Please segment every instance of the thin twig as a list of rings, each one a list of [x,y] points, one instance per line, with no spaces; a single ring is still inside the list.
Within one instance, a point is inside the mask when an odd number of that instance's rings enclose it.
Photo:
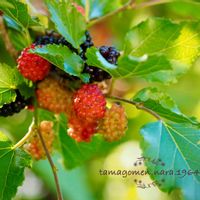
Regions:
[[[57,199],[59,200],[63,200],[59,182],[57,173],[57,169],[56,166],[55,166],[53,161],[47,148],[44,140],[39,128],[38,114],[37,111],[38,110],[37,107],[37,103],[34,104],[36,104],[34,110],[35,108],[34,113],[34,117],[35,123],[37,130],[38,135],[40,139],[40,140],[45,152],[50,165],[53,173],[56,186],[57,194]]]
[[[16,59],[18,54],[17,50],[16,50],[12,44],[12,43],[8,35],[8,33],[4,23],[3,18],[4,17],[0,16],[0,32],[2,36],[2,38],[4,41],[4,42],[6,49],[14,59]]]
[[[107,96],[108,99],[109,97],[109,99],[118,101],[123,102],[134,105],[137,109],[143,110],[155,117],[156,119],[161,120],[161,118],[157,113],[150,109],[144,106],[143,103],[134,101],[121,98],[112,96]]]
[[[104,21],[104,20],[117,14],[126,10],[135,9],[139,9],[152,6],[162,4],[171,2],[171,0],[153,0],[136,4],[135,1],[131,0],[129,2],[116,10],[114,10],[114,11],[107,14],[102,17],[92,20],[89,22],[88,27],[90,27],[100,22]]]

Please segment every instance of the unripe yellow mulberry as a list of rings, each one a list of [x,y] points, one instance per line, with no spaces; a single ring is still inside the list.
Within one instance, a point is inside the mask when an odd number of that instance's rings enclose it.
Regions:
[[[37,160],[44,159],[46,158],[46,154],[43,147],[37,132],[37,128],[34,126],[33,125],[31,132],[32,130],[32,137],[27,142],[24,146],[24,149],[30,153],[33,158]],[[39,128],[41,135],[42,135],[47,148],[50,153],[52,152],[53,143],[54,139],[53,122],[49,121],[42,121],[40,124]]]
[[[71,104],[72,92],[62,86],[59,82],[59,81],[51,77],[47,77],[46,79],[38,84],[38,88],[36,91],[39,107],[46,109],[57,114],[62,113],[64,113],[69,114],[71,106]]]
[[[116,104],[113,104],[111,108],[107,110],[105,116],[101,122],[100,121],[100,125],[97,131],[97,132],[102,134],[104,136],[105,140],[110,142],[119,140],[120,139],[125,135],[125,132],[127,128],[127,119],[124,108],[122,106],[115,103]]]

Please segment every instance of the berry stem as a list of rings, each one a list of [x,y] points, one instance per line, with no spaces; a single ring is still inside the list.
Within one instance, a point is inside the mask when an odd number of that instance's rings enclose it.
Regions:
[[[92,20],[90,22],[88,25],[88,27],[90,27],[100,22],[104,21],[104,20],[117,14],[126,10],[135,9],[139,9],[152,6],[162,4],[171,2],[171,0],[153,0],[145,2],[142,2],[138,4],[135,3],[135,0],[130,0],[130,1],[121,7],[115,10],[114,11],[107,14],[102,17]]]
[[[13,150],[17,149],[18,148],[19,148],[24,145],[24,144],[32,135],[32,128],[34,125],[34,121],[33,121],[30,126],[28,131],[24,137],[13,146],[10,148]]]
[[[118,101],[123,102],[134,105],[137,109],[146,111],[148,113],[155,117],[156,119],[161,120],[162,120],[161,118],[157,113],[150,109],[144,106],[143,103],[138,102],[130,100],[125,99],[118,97],[111,96],[107,96],[108,99],[114,100]]]
[[[62,195],[62,194],[59,182],[57,173],[57,169],[53,161],[47,148],[44,140],[39,128],[38,111],[38,106],[36,101],[35,100],[34,111],[34,120],[36,127],[37,132],[40,139],[42,145],[46,154],[48,160],[52,170],[56,186],[57,194],[57,199],[59,200],[63,200]]]

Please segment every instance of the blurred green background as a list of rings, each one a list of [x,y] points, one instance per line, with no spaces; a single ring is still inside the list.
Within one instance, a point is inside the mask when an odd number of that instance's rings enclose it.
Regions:
[[[148,114],[141,112],[130,106],[125,105],[129,121],[129,128],[124,139],[122,144],[121,144],[105,157],[97,157],[80,167],[73,170],[65,170],[61,162],[61,158],[55,152],[53,158],[59,169],[58,173],[64,197],[65,200],[160,200],[179,199],[178,193],[174,193],[169,195],[159,191],[157,187],[153,187],[146,189],[139,188],[134,184],[134,179],[141,180],[146,183],[152,182],[147,176],[141,177],[135,177],[131,176],[127,178],[123,178],[120,176],[99,176],[99,169],[133,169],[133,164],[137,158],[141,156],[141,152],[139,146],[140,135],[139,130],[142,125],[153,120]],[[196,1],[179,1],[141,9],[127,11],[112,17],[105,21],[96,25],[90,29],[92,36],[96,46],[107,45],[114,45],[120,50],[123,46],[123,40],[127,32],[131,27],[152,16],[165,17],[178,21],[191,19],[197,21],[200,17],[200,4]],[[194,66],[190,69],[188,73],[182,76],[177,83],[169,86],[165,86],[160,84],[150,83],[138,78],[126,80],[121,80],[116,82],[114,87],[113,94],[126,97],[130,97],[144,87],[154,85],[169,93],[179,106],[184,113],[190,116],[195,115],[200,121],[200,60],[197,60]],[[26,170],[26,178],[23,186],[19,188],[18,194],[15,200],[56,200],[55,188],[51,171],[47,161],[40,161],[33,163],[33,170]],[[19,140],[26,132],[31,121],[32,115],[31,111],[24,111],[12,117],[4,118],[0,118],[0,130],[5,133],[15,142]],[[45,12],[42,0],[33,0],[29,2],[42,13]],[[7,59],[9,56],[4,49],[1,52],[0,61],[4,62],[9,60],[9,64],[13,64],[12,59]],[[0,38],[0,46],[3,48],[2,40]],[[141,166],[137,169],[142,169],[145,167]]]

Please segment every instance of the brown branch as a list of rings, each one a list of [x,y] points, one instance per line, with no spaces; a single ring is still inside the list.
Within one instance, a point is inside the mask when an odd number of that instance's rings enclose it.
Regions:
[[[14,59],[16,59],[18,55],[18,53],[12,44],[12,43],[8,35],[8,33],[4,23],[3,18],[4,17],[0,16],[0,33],[2,36],[2,40],[3,38],[6,49]]]
[[[34,104],[36,104],[34,110],[35,108],[34,114],[34,118],[37,131],[39,137],[42,145],[44,149],[46,155],[52,170],[56,186],[57,195],[57,199],[59,200],[63,200],[59,182],[57,173],[57,169],[56,166],[55,166],[53,161],[47,148],[43,137],[40,131],[39,126],[38,116],[37,109],[38,111],[37,107],[37,103]]]
[[[116,10],[114,10],[114,11],[107,14],[102,17],[92,20],[89,22],[88,27],[90,27],[105,20],[106,19],[115,15],[126,10],[135,9],[139,9],[143,8],[157,5],[171,2],[171,0],[153,0],[136,4],[134,0],[130,0],[129,2]]]
[[[161,118],[157,113],[150,109],[144,106],[143,103],[130,100],[124,99],[119,97],[107,96],[108,99],[109,97],[109,99],[118,101],[123,102],[134,105],[137,109],[142,110],[143,110],[148,113],[155,117],[156,119],[161,120],[162,120]]]

